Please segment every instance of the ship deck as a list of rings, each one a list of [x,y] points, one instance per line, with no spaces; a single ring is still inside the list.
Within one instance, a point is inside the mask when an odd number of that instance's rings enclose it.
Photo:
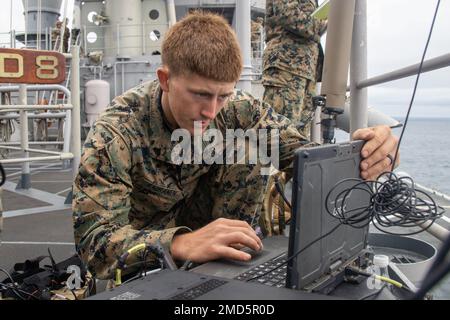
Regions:
[[[4,229],[1,235],[2,241],[0,248],[0,267],[10,271],[16,263],[48,254],[48,248],[57,262],[66,259],[75,253],[71,207],[70,203],[65,205],[65,200],[71,189],[72,179],[72,169],[64,169],[60,162],[40,162],[31,164],[31,190],[16,190],[16,186],[20,178],[21,172],[21,165],[5,165],[7,180],[3,188],[3,205]],[[437,203],[446,209],[445,216],[436,222],[450,231],[450,201],[444,197],[434,196]],[[450,277],[440,286],[444,289],[438,291],[437,298],[450,299]],[[438,248],[440,244],[438,240],[426,232],[412,237],[427,241]]]

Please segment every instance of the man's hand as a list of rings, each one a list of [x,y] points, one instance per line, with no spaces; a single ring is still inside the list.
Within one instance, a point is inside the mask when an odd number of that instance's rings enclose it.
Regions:
[[[174,259],[181,260],[189,260],[194,262],[201,263],[221,258],[227,258],[235,260],[246,261],[250,260],[252,256],[247,253],[237,250],[236,248],[248,247],[259,252],[262,248],[262,242],[248,223],[237,220],[232,220],[220,218],[202,228],[191,233],[183,234],[174,237],[170,250]]]
[[[363,161],[361,161],[361,177],[366,180],[375,180],[381,173],[392,170],[392,162],[391,158],[394,159],[397,146],[399,141],[398,137],[392,135],[390,127],[386,126],[376,126],[378,127],[359,129],[353,135],[353,140],[363,140],[367,141],[364,146],[361,153],[362,155]],[[399,163],[399,156],[397,156],[396,167]]]

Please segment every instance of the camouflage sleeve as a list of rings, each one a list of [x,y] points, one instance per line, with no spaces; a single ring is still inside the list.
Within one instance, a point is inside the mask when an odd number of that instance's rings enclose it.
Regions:
[[[272,14],[266,23],[276,25],[283,27],[286,31],[290,32],[299,37],[309,40],[320,41],[320,32],[322,25],[320,21],[312,17],[311,15],[316,8],[314,1],[308,0],[273,0],[272,3],[273,16]]]
[[[311,142],[297,130],[294,124],[286,117],[280,114],[276,113],[274,109],[269,105],[242,92],[238,92],[236,98],[232,103],[232,108],[228,108],[230,113],[226,116],[234,118],[235,125],[245,130],[252,129],[268,129],[270,134],[278,134],[279,138],[279,146],[271,146],[271,139],[268,139],[268,150],[277,150],[279,154],[279,170],[289,173],[292,171],[293,159],[295,151],[299,148],[317,145]]]
[[[138,244],[145,243],[151,244],[158,240],[164,245],[170,245],[173,237],[177,232],[190,231],[186,228],[176,228],[160,230],[143,229],[139,230],[135,229],[129,224],[128,215],[130,208],[130,196],[133,186],[130,172],[132,165],[131,141],[127,141],[121,129],[107,123],[98,122],[87,137],[83,150],[79,171],[73,186],[73,201],[72,205],[73,213],[75,242],[79,253],[81,257],[95,277],[102,279],[112,278],[117,265],[117,259],[126,251]],[[131,257],[132,263],[136,257]]]

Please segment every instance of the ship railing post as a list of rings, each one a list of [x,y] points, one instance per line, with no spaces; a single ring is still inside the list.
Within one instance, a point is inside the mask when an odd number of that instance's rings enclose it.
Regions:
[[[26,150],[29,148],[28,137],[28,114],[27,110],[20,110],[20,134],[21,148],[23,152],[23,158],[29,158],[29,154]],[[27,161],[22,164],[22,171],[21,178],[17,185],[16,189],[30,189],[31,187],[30,165]],[[24,84],[19,84],[19,100],[21,105],[28,105],[27,96],[27,86]]]
[[[83,35],[84,49],[84,53],[87,57],[88,52],[87,39],[87,28],[85,24],[83,27]]]
[[[116,40],[117,44],[116,42],[117,48],[117,56],[120,56],[120,24],[117,24],[117,28],[116,32],[117,31]]]
[[[77,175],[81,157],[81,135],[80,102],[80,46],[73,46],[71,50],[72,59],[71,62],[71,82],[70,80],[71,102],[73,107],[71,116],[72,120],[71,130],[72,134],[71,141],[71,152],[73,155],[73,161],[72,165],[73,171],[73,178],[75,179],[76,175]]]
[[[146,54],[146,50],[145,46],[146,48],[145,29],[145,22],[143,22],[142,25],[142,55],[145,55]]]
[[[251,4],[249,0],[243,0],[241,1],[237,1],[236,6],[236,30],[240,46],[242,51],[243,57],[244,66],[240,81],[237,86],[240,89],[251,93],[252,85],[252,80],[253,72],[252,63],[251,56],[252,58],[251,47]]]
[[[45,30],[45,50],[49,50],[48,39],[48,29],[49,31],[48,26]]]
[[[353,33],[350,72],[350,134],[353,134],[357,129],[368,127],[368,95],[367,88],[357,88],[360,81],[367,79],[367,0],[358,0],[355,5],[355,16],[353,28]]]
[[[169,27],[173,26],[177,21],[176,16],[176,9],[174,0],[167,0],[166,2],[169,19]]]

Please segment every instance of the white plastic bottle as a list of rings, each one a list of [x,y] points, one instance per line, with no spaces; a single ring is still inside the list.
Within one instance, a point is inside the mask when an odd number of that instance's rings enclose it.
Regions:
[[[373,262],[374,267],[375,265],[375,271],[379,271],[378,275],[384,277],[389,277],[388,267],[390,261],[388,256],[386,255],[374,255]]]

